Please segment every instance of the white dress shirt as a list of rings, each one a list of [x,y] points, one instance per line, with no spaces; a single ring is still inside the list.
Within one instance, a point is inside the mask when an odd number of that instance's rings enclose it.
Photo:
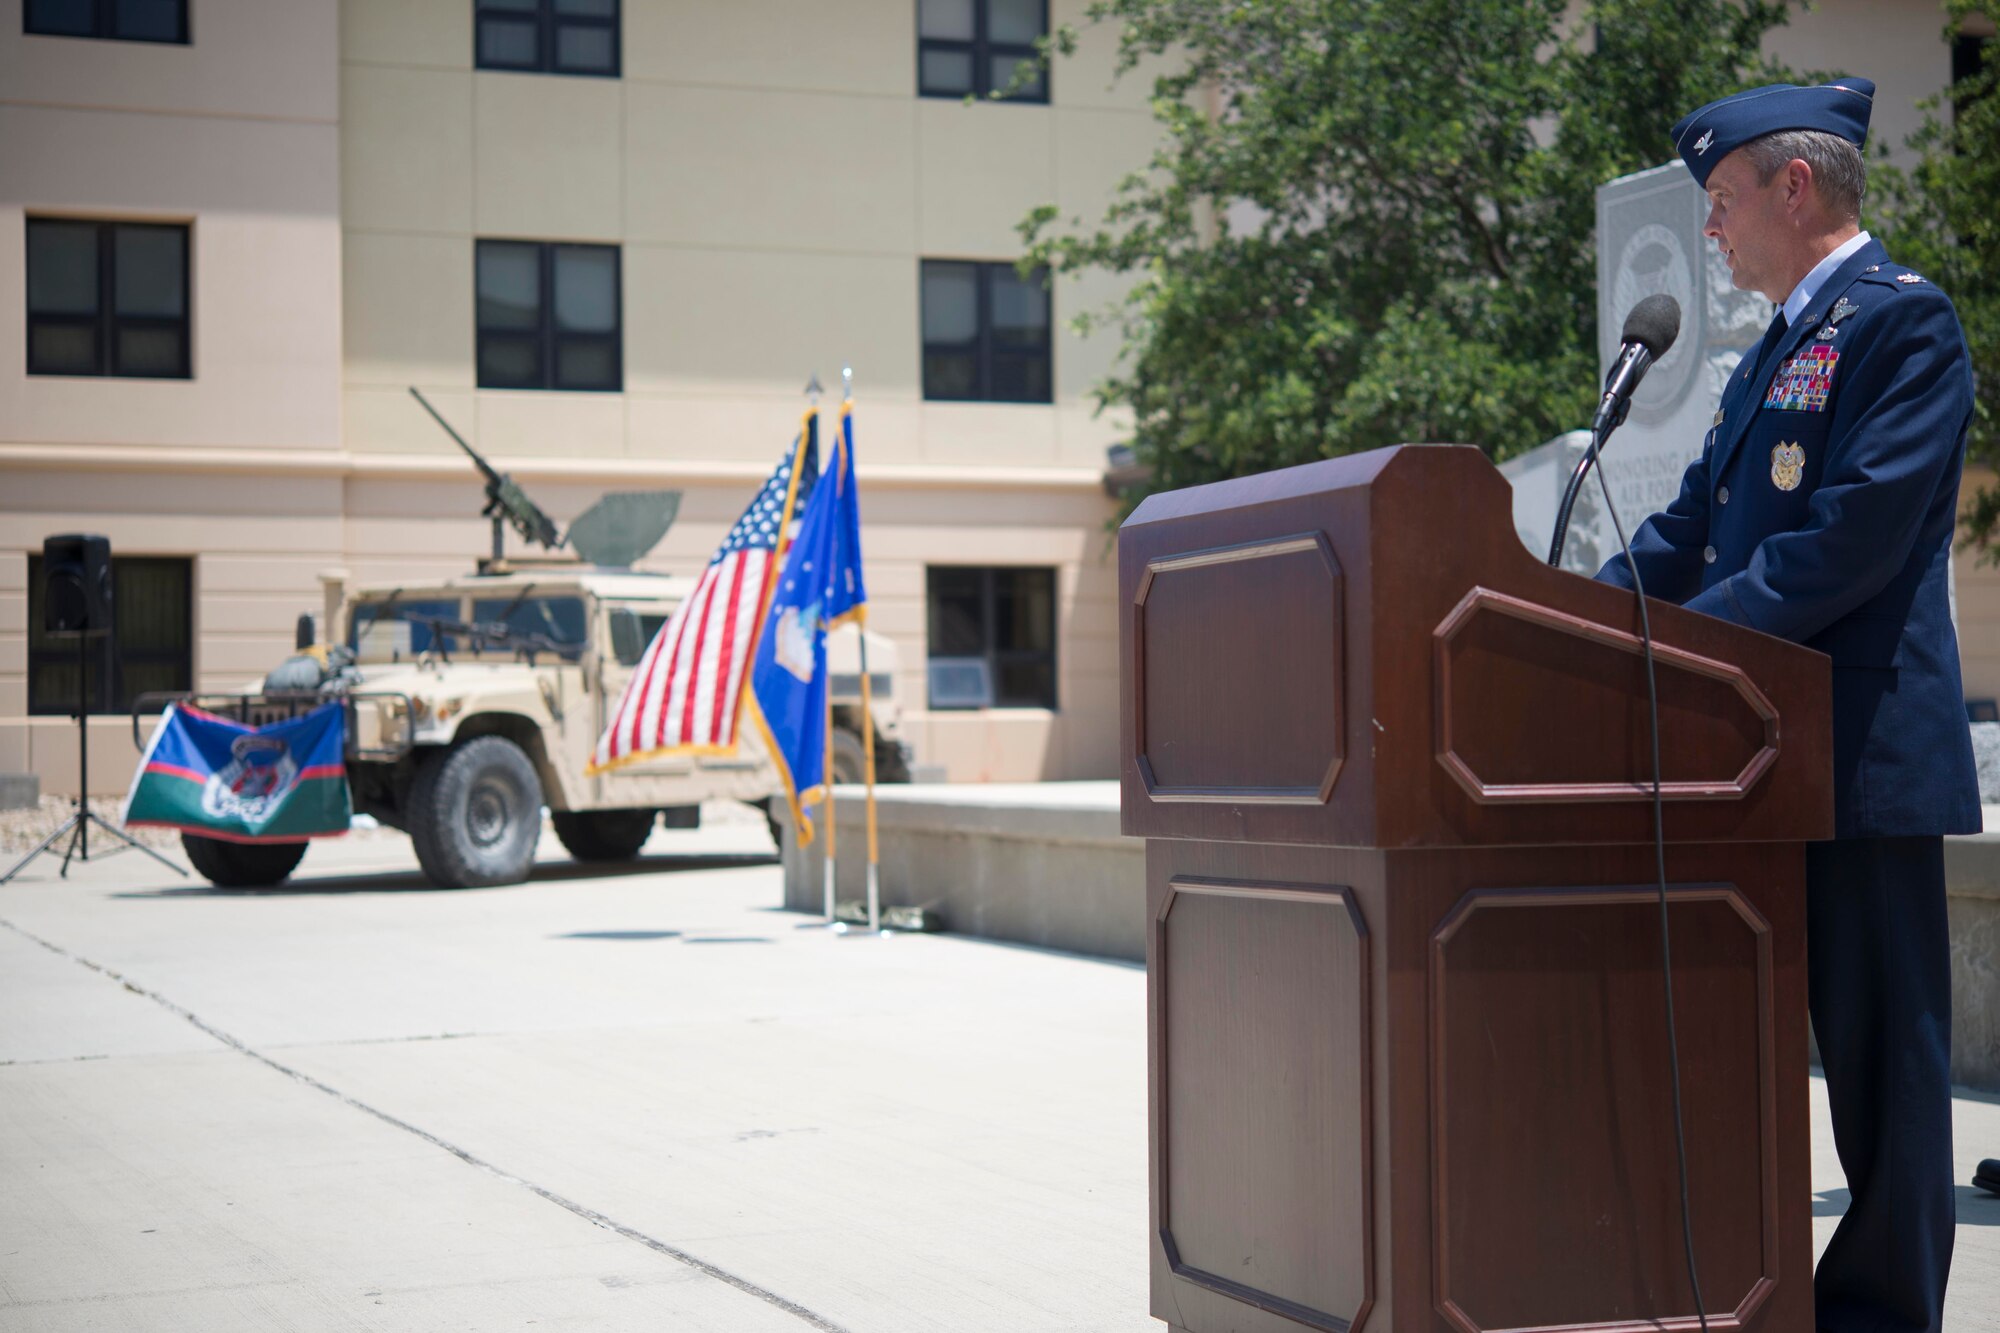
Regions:
[[[1828,254],[1801,280],[1783,306],[1788,328],[1794,324],[1835,269],[1850,256],[1870,241],[1870,234],[1863,230]]]

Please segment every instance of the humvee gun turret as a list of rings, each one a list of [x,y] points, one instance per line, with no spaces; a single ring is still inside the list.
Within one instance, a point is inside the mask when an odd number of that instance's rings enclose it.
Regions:
[[[782,808],[777,770],[751,728],[743,728],[734,755],[663,755],[591,777],[584,770],[634,668],[651,640],[694,587],[695,579],[586,565],[571,558],[508,559],[498,551],[473,575],[339,588],[339,604],[316,644],[243,695],[194,695],[197,705],[254,723],[273,721],[343,695],[350,702],[346,761],[354,810],[409,834],[426,877],[440,886],[502,885],[526,878],[542,828],[544,807],[561,844],[580,861],[620,861],[636,856],[658,822],[673,829],[697,827],[701,803],[720,798]],[[835,710],[834,761],[836,781],[860,781],[863,726],[874,727],[879,781],[908,781],[907,754],[899,739],[895,646],[879,633],[866,635],[873,715],[864,717],[859,698],[859,633],[847,626],[829,638],[829,672]],[[677,494],[607,497],[571,526],[569,546],[635,560],[665,533]],[[301,862],[307,843],[237,844],[188,834],[182,840],[195,867],[219,886],[248,887],[279,883]],[[135,709],[135,738],[142,708],[155,716],[166,696],[148,696]]]

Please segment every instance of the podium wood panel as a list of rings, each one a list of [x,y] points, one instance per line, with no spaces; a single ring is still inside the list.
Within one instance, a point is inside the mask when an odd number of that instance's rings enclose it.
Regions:
[[[1160,896],[1154,933],[1161,1032],[1160,1236],[1169,1263],[1182,1279],[1318,1329],[1339,1333],[1364,1318],[1372,1299],[1372,1170],[1369,1160],[1367,931],[1345,888],[1176,877]]]
[[[1340,569],[1325,535],[1318,532],[1176,554],[1147,564],[1132,600],[1139,695],[1134,702],[1136,766],[1151,800],[1320,805],[1330,796],[1341,766],[1344,738],[1340,692],[1343,624]],[[1288,633],[1275,638],[1259,633],[1276,622],[1288,625]]]
[[[1659,955],[1657,892],[1652,886],[1591,886],[1567,889],[1473,890],[1432,934],[1431,1058],[1436,1286],[1441,1313],[1460,1332],[1565,1326],[1586,1310],[1602,1324],[1666,1322],[1696,1309],[1684,1262]],[[1706,1304],[1743,1320],[1769,1297],[1778,1267],[1770,926],[1734,885],[1673,885],[1671,895],[1683,1096],[1697,1114],[1687,1118],[1690,1195]],[[1553,1286],[1529,1259],[1564,1254],[1565,1281]],[[1508,1245],[1493,1244],[1497,1218],[1512,1219]],[[1559,1144],[1559,1162],[1522,1147]]]

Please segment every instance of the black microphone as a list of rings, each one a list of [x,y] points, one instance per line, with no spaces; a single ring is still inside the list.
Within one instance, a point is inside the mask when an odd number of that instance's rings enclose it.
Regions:
[[[1681,313],[1677,300],[1665,294],[1657,294],[1641,300],[1628,314],[1621,337],[1621,350],[1606,378],[1605,390],[1591,428],[1591,442],[1576,467],[1561,499],[1547,564],[1559,568],[1576,497],[1609,434],[1624,422],[1632,395],[1651,366],[1668,352],[1678,335]]]
[[[1605,391],[1592,426],[1593,434],[1601,437],[1624,422],[1631,396],[1653,363],[1663,358],[1676,340],[1681,320],[1681,309],[1673,297],[1658,293],[1640,301],[1627,316],[1621,336],[1621,349],[1605,381]]]

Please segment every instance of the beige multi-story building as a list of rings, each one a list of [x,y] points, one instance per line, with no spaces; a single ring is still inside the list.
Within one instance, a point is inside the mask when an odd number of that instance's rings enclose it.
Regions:
[[[363,581],[466,572],[488,544],[478,477],[406,390],[417,386],[467,438],[565,522],[607,489],[680,488],[681,518],[644,567],[691,572],[706,558],[787,446],[815,371],[838,394],[838,367],[853,365],[872,625],[897,640],[906,739],[954,780],[1098,777],[1116,773],[1117,662],[1105,455],[1121,427],[1090,400],[1117,347],[1069,332],[1067,317],[1116,293],[1108,281],[1059,281],[1050,294],[1012,278],[1020,218],[1040,204],[1092,219],[1156,143],[1145,77],[1114,81],[1115,36],[1087,27],[1079,51],[1009,101],[965,104],[1051,23],[1081,20],[1084,0],[771,0],[730,5],[677,0],[22,0],[23,22],[0,24],[0,771],[36,771],[49,791],[74,789],[73,645],[41,636],[35,568],[45,535],[88,530],[111,538],[121,594],[118,656],[99,674],[91,785],[122,789],[135,758],[120,703],[145,688],[239,688],[287,655],[297,615],[321,608],[323,573]],[[1867,63],[1884,88],[1879,122],[1904,127],[1951,70],[1934,5],[1830,0],[1786,36],[1780,54],[1818,64]],[[931,696],[932,657],[984,659],[991,703]],[[2000,624],[1968,623],[1969,692],[2000,695]]]

